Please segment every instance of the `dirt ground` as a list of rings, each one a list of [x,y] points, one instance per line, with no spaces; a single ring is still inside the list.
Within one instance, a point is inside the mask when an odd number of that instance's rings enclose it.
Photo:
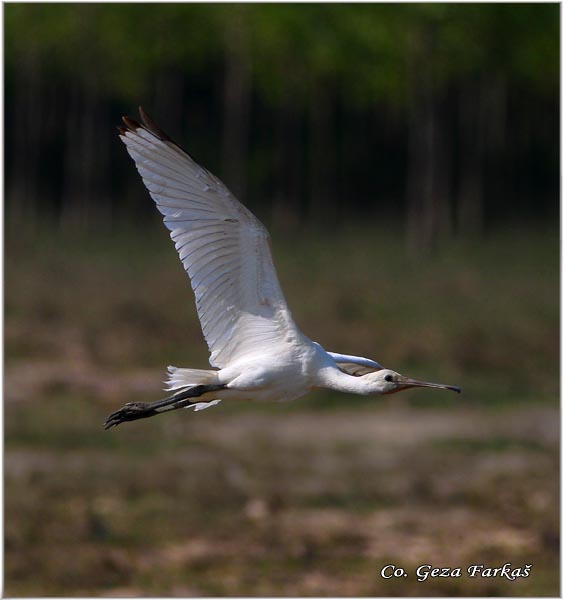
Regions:
[[[104,417],[133,398],[147,402],[160,398],[165,365],[204,367],[207,358],[187,281],[162,230],[158,235],[69,240],[47,234],[7,241],[5,331],[5,595],[16,596],[559,596],[559,571],[558,240],[544,235],[496,238],[417,265],[406,262],[391,240],[376,243],[372,231],[326,240],[273,244],[281,278],[298,323],[329,349],[370,356],[409,375],[463,386],[463,395],[417,390],[378,399],[318,392],[294,403],[223,405],[198,413],[180,411],[103,431]],[[531,565],[529,577],[468,576],[467,567],[482,564],[484,575],[508,563],[516,570]],[[449,576],[417,580],[417,567],[451,568]],[[383,578],[380,571],[389,564],[403,569],[407,576]]]
[[[388,596],[393,595],[558,595],[558,411],[548,407],[493,412],[461,405],[453,410],[425,410],[389,405],[328,411],[294,410],[282,405],[267,411],[235,408],[197,414],[177,414],[104,432],[99,427],[105,412],[99,406],[52,399],[43,420],[32,414],[28,403],[7,406],[6,501],[6,593],[11,596],[276,595]],[[467,578],[466,568],[476,563],[495,568],[509,562],[513,568],[533,564],[529,578]],[[416,580],[417,566],[462,567],[462,576]],[[379,573],[389,563],[403,568],[409,577],[383,579]],[[54,431],[41,431],[46,423],[56,423]],[[11,440],[16,427],[20,441]]]

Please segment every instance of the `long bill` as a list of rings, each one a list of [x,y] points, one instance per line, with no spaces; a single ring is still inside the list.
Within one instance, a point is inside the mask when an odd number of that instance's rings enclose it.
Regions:
[[[401,385],[407,387],[426,387],[430,388],[443,389],[453,391],[457,393],[461,393],[461,388],[457,386],[454,386],[443,384],[421,381],[407,377],[401,380]]]

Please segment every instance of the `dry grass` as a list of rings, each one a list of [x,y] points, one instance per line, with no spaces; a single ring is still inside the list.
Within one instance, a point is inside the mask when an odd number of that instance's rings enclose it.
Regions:
[[[463,397],[417,392],[374,401],[321,393],[292,404],[223,406],[198,414],[176,413],[103,432],[100,425],[106,413],[133,396],[147,401],[158,397],[165,364],[204,365],[206,359],[187,284],[162,231],[157,236],[74,240],[39,233],[30,239],[8,240],[6,272],[6,328],[5,593],[11,596],[379,595],[558,595],[558,306],[557,239],[543,233],[507,234],[478,245],[453,247],[447,254],[415,265],[404,260],[398,244],[361,231],[332,238],[273,243],[283,283],[298,323],[328,348],[369,355],[406,373],[462,384]],[[496,566],[534,564],[530,577],[514,582],[496,578],[454,578],[417,582],[413,571],[418,564],[455,567],[478,563]],[[379,569],[391,562],[408,570],[409,578],[382,580]]]

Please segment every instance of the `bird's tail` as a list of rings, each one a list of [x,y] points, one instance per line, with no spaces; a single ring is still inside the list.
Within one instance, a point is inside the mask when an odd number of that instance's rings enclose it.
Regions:
[[[172,366],[168,366],[168,378],[166,382],[167,386],[166,391],[174,391],[184,389],[199,385],[214,385],[219,383],[217,375],[217,371],[209,370],[185,368],[179,368]]]
[[[179,394],[183,391],[198,386],[210,386],[219,384],[217,373],[218,371],[186,368],[179,368],[172,366],[168,366],[168,378],[166,382],[167,386],[166,390]],[[207,401],[194,402],[185,407],[192,408],[196,411],[204,410],[221,402],[220,398]]]

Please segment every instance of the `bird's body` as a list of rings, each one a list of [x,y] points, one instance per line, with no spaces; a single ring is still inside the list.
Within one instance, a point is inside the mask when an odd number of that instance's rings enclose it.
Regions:
[[[280,287],[272,259],[267,229],[229,191],[220,180],[199,165],[177,145],[140,109],[143,125],[124,117],[126,128],[120,128],[120,136],[164,219],[194,290],[198,314],[209,349],[212,370],[169,368],[168,389],[174,393],[164,400],[153,403],[129,403],[108,417],[106,427],[188,406],[200,411],[224,400],[293,400],[318,387],[359,394],[385,394],[412,387],[433,387],[461,391],[455,387],[416,381],[386,369],[371,359],[328,352],[305,336],[295,324]]]
[[[231,400],[288,401],[299,398],[315,387],[318,366],[322,366],[323,360],[319,351],[310,344],[297,344],[285,348],[276,354],[252,354],[216,372],[217,384],[223,384],[227,387],[222,393],[222,400]]]
[[[321,346],[302,335],[280,345],[275,353],[258,352],[244,357],[218,371],[208,371],[214,378],[209,381],[215,384],[225,384],[226,388],[222,393],[222,399],[272,401],[288,401],[297,399],[315,388],[330,387],[331,383],[353,393],[362,393],[363,379],[342,372],[333,358]],[[168,389],[180,389],[193,382],[191,369],[178,369],[171,367],[171,376],[175,377],[175,386]]]

